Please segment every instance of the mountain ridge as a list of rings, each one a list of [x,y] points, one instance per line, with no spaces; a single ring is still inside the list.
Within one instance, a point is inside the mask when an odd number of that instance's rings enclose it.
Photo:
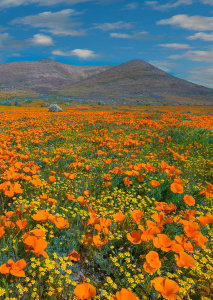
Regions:
[[[171,75],[147,62],[139,59],[135,59],[121,64],[117,66],[109,65],[86,66],[63,64],[47,58],[36,61],[16,62],[0,64],[0,88],[7,87],[12,87],[25,89],[44,94],[50,95],[55,94],[84,101],[90,100],[117,103],[130,103],[143,104],[147,103],[154,104],[213,104],[213,89],[202,86]]]
[[[135,59],[109,69],[92,76],[80,82],[74,84],[68,88],[63,89],[59,92],[66,96],[71,95],[78,98],[84,99],[85,97],[93,99],[102,99],[107,102],[116,99],[115,102],[128,102],[143,103],[148,102],[154,104],[185,103],[183,102],[189,103],[193,102],[196,104],[208,103],[213,104],[213,89],[208,88],[176,77],[142,60]]]

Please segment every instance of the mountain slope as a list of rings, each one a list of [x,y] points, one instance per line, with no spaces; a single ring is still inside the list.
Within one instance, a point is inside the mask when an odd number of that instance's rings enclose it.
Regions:
[[[115,102],[141,102],[141,103],[149,101],[151,103],[192,103],[192,97],[195,104],[213,104],[213,90],[175,77],[141,60],[133,60],[107,70],[82,81],[60,91],[61,94],[79,98],[96,99]]]
[[[47,92],[67,86],[79,81],[87,78],[98,73],[107,70],[113,66],[78,66],[59,63],[49,59],[43,59],[38,61],[21,62],[17,62],[2,64],[0,64],[0,87],[15,88],[26,88],[34,91],[43,92]]]

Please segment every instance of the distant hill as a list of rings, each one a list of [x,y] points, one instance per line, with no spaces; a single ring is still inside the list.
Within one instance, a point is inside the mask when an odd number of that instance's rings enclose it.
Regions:
[[[33,90],[33,91],[47,93],[53,90],[58,89],[72,85],[74,83],[87,78],[104,71],[112,67],[107,65],[101,66],[84,66],[70,65],[56,62],[50,59],[42,59],[37,61],[15,62],[12,63],[0,64],[0,87],[15,88],[23,88]]]
[[[213,104],[213,89],[203,87],[173,76],[165,72],[142,60],[133,60],[111,68],[105,71],[73,85],[60,91],[63,95],[71,95],[78,98],[86,98],[117,102],[138,103],[143,103],[160,104],[164,103],[203,104]]]
[[[63,64],[50,59],[43,59],[38,61],[18,62],[0,64],[0,88],[16,88],[28,90],[50,95],[55,94],[64,96],[78,100],[86,101],[91,100],[105,102],[126,104],[130,103],[135,104],[202,104],[213,105],[213,89],[208,88],[180,79],[165,72],[142,60],[133,60],[122,64],[118,66],[107,65],[89,66],[83,66]]]

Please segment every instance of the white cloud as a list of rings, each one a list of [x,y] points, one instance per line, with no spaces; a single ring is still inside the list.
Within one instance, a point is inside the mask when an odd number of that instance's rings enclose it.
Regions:
[[[127,29],[132,28],[132,24],[131,23],[127,23],[122,21],[118,21],[113,23],[109,23],[95,24],[96,25],[92,28],[95,29],[100,29],[104,31],[114,30],[121,29]]]
[[[173,43],[170,43],[166,44],[159,44],[159,46],[168,48],[179,49],[189,49],[193,48],[191,46],[187,44]]]
[[[198,84],[204,85],[208,87],[213,88],[213,75],[212,77],[213,71],[213,65],[206,67],[202,67],[198,69],[192,70],[188,73],[190,74],[188,78],[187,79],[192,81]]]
[[[1,47],[3,43],[9,38],[9,34],[7,33],[0,33],[0,45]]]
[[[149,63],[166,72],[170,72],[173,68],[174,70],[174,68],[176,64],[174,63],[169,62],[165,61],[161,61],[151,60],[153,61],[149,61]]]
[[[213,32],[209,33],[199,32],[197,33],[196,33],[193,35],[188,37],[187,39],[191,40],[200,39],[204,41],[213,41]]]
[[[165,10],[175,8],[181,5],[191,5],[193,2],[193,0],[178,0],[174,1],[175,0],[162,4],[161,5],[159,1],[146,1],[144,2],[152,8],[158,10],[163,10],[161,11]]]
[[[182,15],[176,15],[168,19],[164,19],[157,22],[157,24],[162,25],[171,25],[178,26],[185,29],[194,30],[205,30],[203,31],[213,30],[213,17],[206,17],[198,15],[194,16],[189,16],[184,14]]]
[[[138,3],[136,2],[131,2],[133,3],[126,4],[124,8],[122,9],[127,10],[134,10],[138,8]]]
[[[35,34],[32,39],[32,43],[37,45],[41,45],[48,46],[53,45],[53,41],[51,37],[43,34]]]
[[[124,33],[110,33],[110,37],[115,38],[126,39],[130,39],[133,37],[131,35]]]
[[[193,51],[191,50],[184,53],[185,54],[177,55],[172,55],[168,57],[171,59],[175,59],[173,60],[180,59],[185,59],[194,61],[205,62],[212,62],[213,60],[213,50],[207,51],[201,51],[197,50]]]
[[[89,59],[94,58],[98,56],[94,51],[86,49],[73,49],[75,50],[65,51],[59,50],[55,50],[51,53],[54,55],[59,56],[65,56],[67,57],[72,56],[76,56],[81,59]]]
[[[72,5],[80,3],[88,2],[94,0],[1,0],[0,3],[0,7],[5,8],[14,7],[22,5],[37,4],[44,6],[48,6],[60,4],[65,4]]]
[[[22,18],[17,18],[10,23],[13,24],[18,24],[30,26],[35,28],[39,28],[44,32],[52,33],[53,35],[74,36],[78,36],[83,35],[85,34],[84,30],[78,28],[83,24],[72,21],[70,17],[71,17],[75,16],[80,14],[79,13],[72,9],[65,9],[60,11],[54,12],[48,11],[33,15],[26,16]]]
[[[213,5],[213,0],[201,0],[202,3],[206,4]]]
[[[140,32],[131,34],[123,33],[110,33],[110,37],[114,38],[125,39],[139,39],[144,38],[142,37],[148,33],[147,31],[144,31]]]

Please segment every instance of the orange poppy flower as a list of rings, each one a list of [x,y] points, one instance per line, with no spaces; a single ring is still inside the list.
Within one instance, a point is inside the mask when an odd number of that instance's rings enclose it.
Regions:
[[[84,193],[85,196],[89,196],[91,194],[90,190],[85,190]]]
[[[3,226],[0,226],[0,238],[4,235],[5,231]]]
[[[152,274],[157,271],[157,269],[161,267],[161,263],[159,259],[158,253],[154,251],[150,251],[146,256],[146,261],[143,266],[145,271],[148,273]]]
[[[56,179],[55,176],[49,176],[49,181],[53,183]]]
[[[158,268],[152,268],[146,261],[143,265],[144,270],[148,273],[151,274],[155,273],[156,272]]]
[[[115,220],[117,223],[121,223],[126,217],[123,213],[119,212],[113,215],[113,216]]]
[[[204,216],[200,216],[199,219],[199,221],[202,227],[203,226],[204,226],[208,224],[213,223],[213,216],[208,213]]]
[[[47,253],[44,251],[47,247],[48,246],[48,242],[41,238],[45,235],[44,234],[43,230],[38,229],[34,229],[32,233],[28,232],[23,235],[23,241],[27,249],[31,249],[31,251],[36,255],[34,256],[43,255],[44,257],[48,257]]]
[[[154,180],[153,180],[149,183],[153,186],[151,187],[156,187],[160,185],[160,183],[158,181]]]
[[[112,300],[139,300],[139,298],[130,290],[123,288],[122,287],[121,291],[116,292],[116,295],[115,296],[110,299]]]
[[[73,196],[75,195],[67,194],[66,193],[66,197],[68,201],[73,201],[75,197]]]
[[[64,175],[66,179],[75,179],[76,177],[76,175],[74,174],[69,173],[65,172],[64,171]]]
[[[180,267],[194,267],[196,264],[196,262],[193,257],[189,256],[186,252],[181,252],[180,251],[179,256],[175,255],[177,264]]]
[[[166,214],[168,214],[173,211],[177,209],[177,208],[172,202],[168,204],[165,202],[155,202],[156,207],[158,211],[162,211]]]
[[[139,210],[134,210],[131,214],[132,220],[133,218],[134,223],[138,223],[136,224],[140,223],[142,216],[144,216],[144,212],[143,212]]]
[[[126,177],[122,179],[124,180],[123,181],[125,185],[129,187],[132,183],[132,181],[128,178],[130,177]]]
[[[213,196],[213,184],[210,183],[206,181],[207,186],[208,187],[204,189],[198,194],[204,194],[205,195],[205,199],[206,197],[208,200],[208,198]]]
[[[45,193],[44,192],[41,196],[40,194],[40,198],[45,201],[50,197]]]
[[[85,168],[88,172],[90,170],[92,166],[90,165],[85,165]]]
[[[175,240],[172,246],[171,245],[171,249],[172,251],[177,253],[185,251],[189,252],[193,252],[193,247],[190,241],[187,241],[187,238],[184,238],[184,235],[180,235],[182,236],[175,236]]]
[[[80,204],[82,206],[87,206],[87,203],[85,199],[84,200],[84,196],[79,196],[77,199],[77,200]]]
[[[184,198],[183,199],[186,204],[190,206],[194,206],[195,204],[195,200],[193,196],[189,195],[184,195]]]
[[[97,224],[95,224],[95,229],[100,232],[101,231],[105,234],[109,234],[109,230],[108,228],[111,224],[111,219],[107,218],[109,219],[104,218],[100,218],[99,221],[100,224],[95,223]]]
[[[76,261],[76,262],[80,260],[80,254],[76,251],[72,251],[68,256],[72,261]]]
[[[20,261],[15,262],[11,259],[9,259],[7,263],[0,266],[0,273],[7,275],[11,274],[12,275],[18,277],[25,277],[25,272],[23,270],[26,266],[27,265],[24,259],[18,260]]]
[[[96,247],[101,247],[107,243],[108,242],[108,238],[106,236],[103,242],[100,237],[101,236],[95,235],[97,236],[93,236],[93,243],[94,243]]]
[[[143,182],[145,178],[141,175],[140,174],[137,178],[139,182]]]
[[[33,220],[42,222],[46,222],[48,220],[49,216],[50,215],[48,211],[44,210],[40,210],[36,212],[37,213],[32,215]]]
[[[74,290],[74,294],[77,299],[84,300],[89,300],[96,296],[96,290],[94,286],[88,283],[81,283],[76,286]]]
[[[45,237],[45,232],[41,229],[36,229],[38,228],[35,229],[32,231],[33,235],[37,237],[37,238],[41,238]]]
[[[161,262],[160,262],[158,253],[154,251],[150,251],[146,256],[146,262],[153,268],[160,268],[161,266]]]
[[[179,287],[177,283],[174,281],[167,278],[161,277],[157,277],[151,281],[151,283],[158,292],[160,292],[163,297],[170,300],[174,300],[178,299],[177,292],[179,291]]]
[[[83,242],[85,246],[86,245],[87,246],[92,244],[93,242],[93,238],[92,234],[88,233],[86,233],[83,238]]]
[[[48,257],[47,253],[44,251],[47,247],[48,246],[48,242],[42,239],[37,239],[33,242],[35,242],[34,245],[32,252],[33,252],[35,256],[43,255],[45,258]]]
[[[175,193],[179,193],[180,194],[184,192],[183,186],[180,184],[174,182],[174,184],[173,182],[170,186],[172,192]]]
[[[142,242],[142,238],[141,240],[142,236],[141,231],[140,231],[135,230],[127,234],[127,239],[133,244],[140,244]]]
[[[60,229],[62,229],[69,228],[69,224],[68,220],[67,220],[62,217],[57,218],[54,222],[55,226]]]
[[[25,219],[21,220],[17,220],[16,223],[16,224],[20,231],[24,231],[24,230],[27,225],[27,220]]]
[[[196,213],[196,211],[191,209],[187,209],[185,212],[184,217],[186,220],[195,220],[194,216]]]
[[[164,251],[167,252],[171,250],[171,247],[173,243],[167,235],[163,234],[158,234],[156,238],[155,236],[153,239],[153,245],[157,248],[159,248]]]
[[[106,180],[111,180],[112,178],[113,177],[109,174],[103,174],[102,177]]]

